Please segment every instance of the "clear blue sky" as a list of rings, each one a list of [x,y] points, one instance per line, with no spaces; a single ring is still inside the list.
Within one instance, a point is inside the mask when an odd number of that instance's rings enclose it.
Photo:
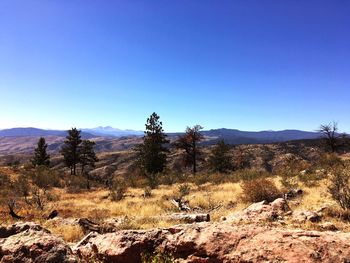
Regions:
[[[192,0],[127,0],[123,1],[71,0],[0,0],[0,128],[31,126],[43,128],[64,129],[76,126],[81,128],[108,125],[120,128],[143,129],[146,117],[156,110],[163,121],[166,131],[182,131],[188,125],[200,124],[207,129],[224,127],[248,130],[286,129],[290,128],[314,130],[322,123],[338,120],[341,130],[350,132],[350,0],[224,0],[220,1]]]

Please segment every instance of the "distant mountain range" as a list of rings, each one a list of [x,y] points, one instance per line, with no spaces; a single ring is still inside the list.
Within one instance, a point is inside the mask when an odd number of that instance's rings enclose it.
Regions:
[[[42,137],[49,136],[53,136],[64,137],[68,134],[66,130],[51,130],[41,129],[30,127],[26,128],[16,128],[6,129],[0,130],[0,137],[17,137],[32,136],[37,137],[44,136]],[[81,129],[82,133],[81,134],[83,138],[106,137],[119,137],[124,136],[141,135],[144,133],[141,131],[128,130],[124,130],[113,128],[109,126],[105,127],[98,127],[90,129]]]
[[[241,144],[252,144],[275,143],[298,140],[316,139],[321,137],[321,134],[317,132],[311,132],[296,130],[270,131],[261,131],[257,132],[243,131],[232,129],[226,129],[215,129],[203,131],[202,132],[206,139],[201,143],[204,145],[210,145],[215,144],[218,140],[223,139],[226,143],[234,145]],[[60,148],[68,131],[56,130],[49,130],[33,128],[13,128],[9,129],[0,130],[0,156],[3,155],[32,152],[37,143],[38,137],[45,137],[51,153],[56,153]],[[96,143],[95,149],[100,152],[110,152],[128,149],[141,142],[142,131],[126,130],[122,130],[106,126],[108,127],[98,127],[90,129],[81,129],[83,139],[93,139]],[[174,141],[177,137],[184,133],[169,133],[168,136],[171,141]]]
[[[106,126],[104,127],[100,126],[95,128],[89,129],[82,129],[83,132],[85,132],[89,133],[93,135],[105,137],[106,136],[111,136],[115,137],[128,136],[132,135],[135,136],[140,136],[144,134],[143,131],[137,131],[128,129],[124,130],[116,128],[114,128],[110,126]]]
[[[313,132],[297,130],[268,131],[260,131],[256,132],[246,131],[242,131],[235,129],[227,129],[223,128],[221,129],[214,129],[207,131],[203,131],[202,134],[209,137],[216,137],[217,140],[222,139],[229,144],[248,144],[269,143],[282,142],[294,140],[313,139],[321,138],[322,134],[318,132]]]
[[[227,129],[223,128],[221,129],[215,129],[202,131],[203,135],[214,140],[222,139],[226,141],[226,143],[233,144],[244,144],[265,143],[280,142],[293,140],[310,139],[320,138],[321,134],[317,132],[312,132],[297,130],[267,131],[260,131],[256,132],[246,131],[242,131],[235,129]],[[67,131],[59,130],[49,130],[34,128],[15,128],[0,130],[0,137],[19,137],[32,136],[36,137],[43,136],[51,136],[64,137],[67,135]],[[139,136],[143,136],[143,131],[127,130],[122,130],[108,126],[104,127],[99,127],[88,129],[82,129],[82,138],[109,137],[118,137]],[[183,133],[168,133],[170,137],[181,135]]]

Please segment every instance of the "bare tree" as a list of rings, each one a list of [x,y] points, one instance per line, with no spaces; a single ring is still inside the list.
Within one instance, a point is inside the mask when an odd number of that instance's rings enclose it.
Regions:
[[[336,122],[334,122],[332,123],[321,125],[318,131],[318,132],[322,133],[325,139],[326,139],[327,145],[330,149],[334,153],[339,145],[338,141],[339,139],[338,130],[338,126]]]

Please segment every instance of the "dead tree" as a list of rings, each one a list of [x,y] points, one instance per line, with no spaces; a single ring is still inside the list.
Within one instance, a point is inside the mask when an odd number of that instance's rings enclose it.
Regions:
[[[338,127],[336,122],[334,122],[332,123],[321,125],[318,131],[319,132],[322,134],[323,134],[324,138],[326,139],[327,145],[333,153],[334,153],[339,145],[338,139],[339,141],[339,136],[337,132],[338,131]]]

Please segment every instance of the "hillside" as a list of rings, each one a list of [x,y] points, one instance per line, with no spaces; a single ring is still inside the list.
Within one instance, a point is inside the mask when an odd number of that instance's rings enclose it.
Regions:
[[[214,129],[201,132],[206,137],[202,144],[205,145],[212,145],[221,139],[227,143],[232,145],[247,144],[258,144],[284,142],[293,140],[310,139],[320,138],[321,134],[314,132],[310,132],[295,130],[271,131],[265,131],[255,132],[243,131],[232,129]],[[40,136],[46,137],[49,147],[48,149],[50,153],[57,153],[59,150],[66,134],[66,131],[52,130],[47,130],[32,128],[14,128],[12,129],[0,130],[0,155],[22,154],[31,153],[36,145],[37,141]],[[94,129],[83,129],[82,136],[85,139],[90,139],[96,142],[96,151],[101,152],[110,152],[124,150],[132,148],[135,144],[140,143],[142,132],[129,130],[121,130],[110,127],[99,127]],[[181,133],[169,133],[168,136],[171,141],[175,140]]]

